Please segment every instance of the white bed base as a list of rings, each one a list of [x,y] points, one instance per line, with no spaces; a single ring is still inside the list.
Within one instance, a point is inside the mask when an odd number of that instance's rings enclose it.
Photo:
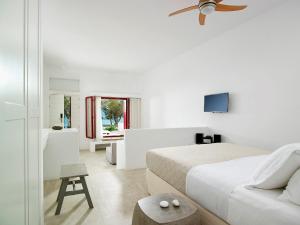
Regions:
[[[180,192],[172,186],[162,179],[156,175],[148,169],[147,168],[146,176],[148,192],[151,195],[165,193],[174,193],[179,195],[183,197],[193,204],[198,207],[201,216],[200,217],[200,224],[203,225],[230,225],[212,213],[205,209],[201,207],[201,206],[190,199],[185,195]]]

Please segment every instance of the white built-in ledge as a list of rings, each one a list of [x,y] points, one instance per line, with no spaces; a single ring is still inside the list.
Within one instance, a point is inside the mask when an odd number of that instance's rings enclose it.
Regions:
[[[74,128],[65,129],[58,131],[51,129],[43,129],[41,133],[42,147],[44,150],[44,163],[43,161],[44,167],[44,180],[58,179],[60,175],[60,171],[61,165],[79,163],[79,134],[78,129]]]

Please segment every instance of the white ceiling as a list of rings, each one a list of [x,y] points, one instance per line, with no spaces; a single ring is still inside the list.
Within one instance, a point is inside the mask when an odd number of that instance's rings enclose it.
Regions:
[[[144,72],[226,31],[263,12],[268,8],[283,2],[279,0],[266,0],[262,1],[248,0],[224,0],[223,4],[246,4],[250,7],[243,12],[221,13],[215,13],[207,18],[206,26],[200,27],[198,23],[198,10],[193,12],[169,18],[168,13],[187,6],[198,4],[196,0],[83,0],[43,0],[43,36],[45,63],[50,65],[68,67],[102,69],[111,71]]]

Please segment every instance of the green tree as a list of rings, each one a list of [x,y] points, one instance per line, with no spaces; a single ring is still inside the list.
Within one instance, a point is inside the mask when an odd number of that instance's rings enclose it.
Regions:
[[[102,101],[102,109],[105,115],[106,119],[110,120],[111,127],[115,126],[117,130],[118,128],[118,124],[122,118],[124,113],[123,110],[123,101],[119,100],[115,100],[111,99],[113,100],[108,100]]]
[[[69,96],[65,96],[64,99],[64,114],[65,116],[68,120],[68,122],[67,127],[65,124],[65,128],[71,128],[71,97]]]

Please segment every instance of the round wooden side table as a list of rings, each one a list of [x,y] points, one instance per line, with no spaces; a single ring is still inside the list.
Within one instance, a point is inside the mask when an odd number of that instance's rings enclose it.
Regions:
[[[162,225],[160,224],[169,225],[200,225],[200,216],[197,207],[190,203],[180,196],[175,194],[161,194],[159,195],[149,196],[138,201],[135,207],[133,215],[132,225]],[[162,201],[169,201],[169,208],[161,208],[159,203]],[[175,207],[171,204],[174,199],[178,199],[180,203],[180,207]]]

